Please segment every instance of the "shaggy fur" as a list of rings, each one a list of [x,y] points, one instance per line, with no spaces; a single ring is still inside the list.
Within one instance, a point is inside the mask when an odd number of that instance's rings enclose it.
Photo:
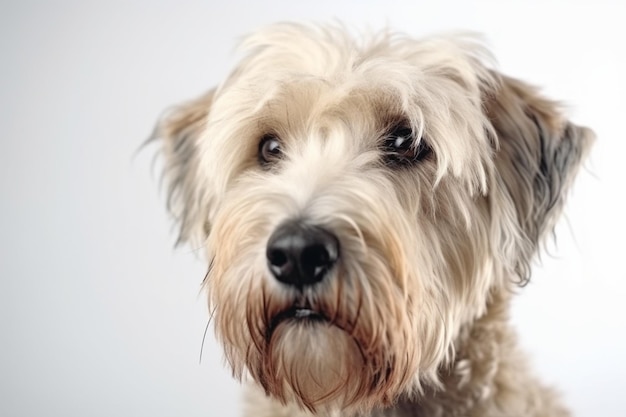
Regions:
[[[249,37],[243,45],[248,54],[219,87],[169,112],[158,124],[155,135],[163,141],[171,212],[180,224],[180,241],[204,245],[210,265],[205,282],[216,331],[234,375],[251,381],[245,415],[259,417],[334,416],[568,416],[554,393],[535,380],[516,344],[507,316],[512,291],[530,278],[530,262],[561,212],[566,192],[593,140],[592,131],[568,123],[557,103],[544,99],[535,88],[494,71],[490,55],[475,36],[460,35],[417,40],[386,32],[358,42],[341,28],[280,24]],[[268,240],[280,226],[293,220],[329,231],[336,239],[340,256],[317,284],[293,286],[277,280],[268,267]]]

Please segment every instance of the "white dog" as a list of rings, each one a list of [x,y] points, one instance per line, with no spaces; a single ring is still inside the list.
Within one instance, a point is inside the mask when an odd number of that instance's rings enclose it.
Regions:
[[[518,348],[507,316],[512,292],[530,277],[529,265],[545,234],[551,231],[563,205],[565,194],[593,140],[593,132],[567,122],[557,104],[542,97],[536,89],[494,71],[488,53],[473,36],[437,37],[419,40],[386,32],[359,42],[339,28],[281,24],[252,35],[243,45],[249,53],[218,88],[174,109],[159,122],[155,133],[165,148],[170,210],[180,224],[180,240],[204,244],[210,264],[205,282],[217,335],[235,375],[252,381],[246,415],[255,417],[338,416],[568,416],[554,393],[536,381]]]

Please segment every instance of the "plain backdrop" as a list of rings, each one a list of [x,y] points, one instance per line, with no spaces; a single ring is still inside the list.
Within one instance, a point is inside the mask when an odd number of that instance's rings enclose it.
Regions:
[[[221,351],[210,328],[199,360],[207,316],[204,294],[199,292],[205,265],[198,248],[173,248],[176,233],[164,209],[164,191],[159,189],[159,162],[151,169],[156,146],[135,154],[164,108],[196,95],[221,81],[239,58],[233,48],[243,35],[272,22],[289,20],[322,22],[337,19],[358,30],[386,26],[418,36],[434,32],[462,29],[482,32],[499,60],[500,70],[543,87],[547,95],[565,101],[573,121],[593,127],[599,139],[570,197],[566,217],[557,227],[557,238],[537,266],[529,286],[520,290],[511,316],[539,374],[559,387],[577,416],[626,416],[626,301],[625,142],[626,6],[621,1],[341,1],[185,2],[170,0],[116,1],[31,1],[0,2],[0,416],[151,416],[239,416],[240,389],[224,365]]]

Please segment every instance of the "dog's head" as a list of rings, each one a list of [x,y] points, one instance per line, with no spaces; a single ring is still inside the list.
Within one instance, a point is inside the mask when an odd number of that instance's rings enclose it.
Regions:
[[[471,37],[459,36],[416,40],[384,33],[360,44],[339,29],[278,25],[252,36],[244,43],[250,53],[223,84],[199,98],[174,109],[156,127],[165,147],[170,209],[180,225],[180,240],[203,243],[211,264],[206,280],[217,333],[236,375],[248,374],[270,394],[281,401],[294,401],[307,408],[365,409],[393,402],[401,393],[418,392],[421,385],[436,382],[436,370],[453,357],[452,345],[460,328],[485,313],[490,295],[528,278],[529,262],[546,231],[552,228],[563,204],[565,193],[592,141],[592,132],[565,121],[557,104],[542,98],[533,87],[500,75],[489,67],[488,53]]]

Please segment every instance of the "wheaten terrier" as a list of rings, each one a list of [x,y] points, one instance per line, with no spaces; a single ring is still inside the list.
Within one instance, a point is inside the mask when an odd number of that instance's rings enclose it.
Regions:
[[[175,108],[163,117],[154,132],[164,146],[170,209],[180,226],[180,240],[204,245],[209,263],[205,283],[216,333],[235,376],[251,381],[245,415],[257,417],[335,416],[568,416],[554,392],[540,384],[529,370],[508,320],[511,294],[530,277],[530,264],[544,236],[552,230],[572,181],[594,138],[591,130],[568,123],[557,103],[544,98],[534,87],[496,72],[489,54],[474,35],[454,35],[417,40],[386,32],[357,41],[342,28],[283,24],[270,27],[246,39],[243,45],[248,54],[221,85],[196,99]]]

